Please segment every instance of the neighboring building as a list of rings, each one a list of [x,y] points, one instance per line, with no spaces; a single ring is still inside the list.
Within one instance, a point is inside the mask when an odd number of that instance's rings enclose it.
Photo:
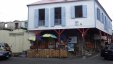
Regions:
[[[14,22],[5,22],[5,28],[4,29],[14,30],[17,29],[23,29],[21,28],[26,29],[28,24],[27,25],[27,21],[19,21],[15,20]]]
[[[1,22],[0,25],[0,29],[1,27],[0,32],[0,43],[1,41],[7,43],[11,46],[11,49],[14,54],[15,53],[20,53],[24,51],[26,51],[30,49],[30,45],[31,45],[29,40],[28,40],[30,36],[32,36],[31,32],[29,32],[26,30],[27,26],[27,22],[23,21],[15,21],[13,22]]]
[[[4,22],[0,22],[0,30],[4,29],[5,27],[5,23]]]
[[[104,45],[105,42],[110,42],[111,37],[112,33],[112,21],[108,14],[107,14],[105,10],[98,1],[99,0],[42,0],[28,5],[28,29],[29,31],[33,31],[35,33],[36,37],[38,36],[42,36],[44,34],[49,33],[54,34],[58,39],[57,38],[58,42],[57,42],[59,47],[61,47],[60,44],[62,44],[62,41],[64,45],[68,47],[68,51],[70,52],[70,50],[74,52],[79,55],[80,53],[84,54],[83,50],[90,52],[88,53],[92,53],[95,49],[95,51],[100,49],[102,45]],[[43,48],[42,46],[41,48],[39,44],[39,48],[43,49],[48,48],[50,47],[49,43],[47,44],[42,44]],[[70,43],[70,40],[72,40],[74,41]]]

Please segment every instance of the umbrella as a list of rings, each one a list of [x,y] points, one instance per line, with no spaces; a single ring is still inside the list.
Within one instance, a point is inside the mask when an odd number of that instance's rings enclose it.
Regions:
[[[57,38],[55,35],[51,34],[45,34],[43,35],[42,36],[42,37],[46,37]]]
[[[35,36],[31,36],[33,37],[29,37],[28,40],[36,41],[34,40],[36,40]]]

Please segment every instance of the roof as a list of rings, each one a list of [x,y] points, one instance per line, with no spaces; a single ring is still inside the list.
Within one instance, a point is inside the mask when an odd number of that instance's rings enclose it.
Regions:
[[[75,1],[85,1],[83,0],[42,0],[40,1],[39,1],[26,5],[29,6],[41,4],[45,4],[52,3],[64,2]]]

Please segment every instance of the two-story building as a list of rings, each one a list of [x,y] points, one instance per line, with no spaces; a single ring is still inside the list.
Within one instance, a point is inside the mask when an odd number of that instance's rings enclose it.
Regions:
[[[84,51],[86,51],[90,54],[94,51],[98,51],[101,47],[102,46],[103,46],[105,42],[110,42],[110,40],[112,33],[112,21],[108,14],[107,14],[105,10],[98,1],[99,0],[44,0],[40,1],[27,5],[28,7],[28,29],[29,31],[33,31],[35,33],[37,41],[39,41],[37,37],[38,36],[40,36],[41,39],[44,34],[52,34],[58,38],[56,39],[52,39],[55,41],[50,41],[54,43],[51,44],[51,43],[47,41],[44,43],[46,44],[42,43],[44,39],[43,38],[40,43],[41,44],[37,46],[41,49],[46,49],[50,47],[50,44],[54,46],[51,47],[54,49],[59,48],[57,49],[61,48],[65,49],[70,52],[79,55],[84,54]]]

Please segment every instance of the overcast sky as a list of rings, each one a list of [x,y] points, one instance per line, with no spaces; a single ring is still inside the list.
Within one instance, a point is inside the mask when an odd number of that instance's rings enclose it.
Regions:
[[[4,22],[16,20],[27,20],[27,17],[28,13],[27,15],[28,11],[26,10],[28,10],[26,5],[30,3],[32,3],[40,0],[0,0],[0,21],[4,21]],[[112,3],[113,5],[113,0],[99,0],[99,1],[107,12],[109,16],[113,19],[113,10]]]

